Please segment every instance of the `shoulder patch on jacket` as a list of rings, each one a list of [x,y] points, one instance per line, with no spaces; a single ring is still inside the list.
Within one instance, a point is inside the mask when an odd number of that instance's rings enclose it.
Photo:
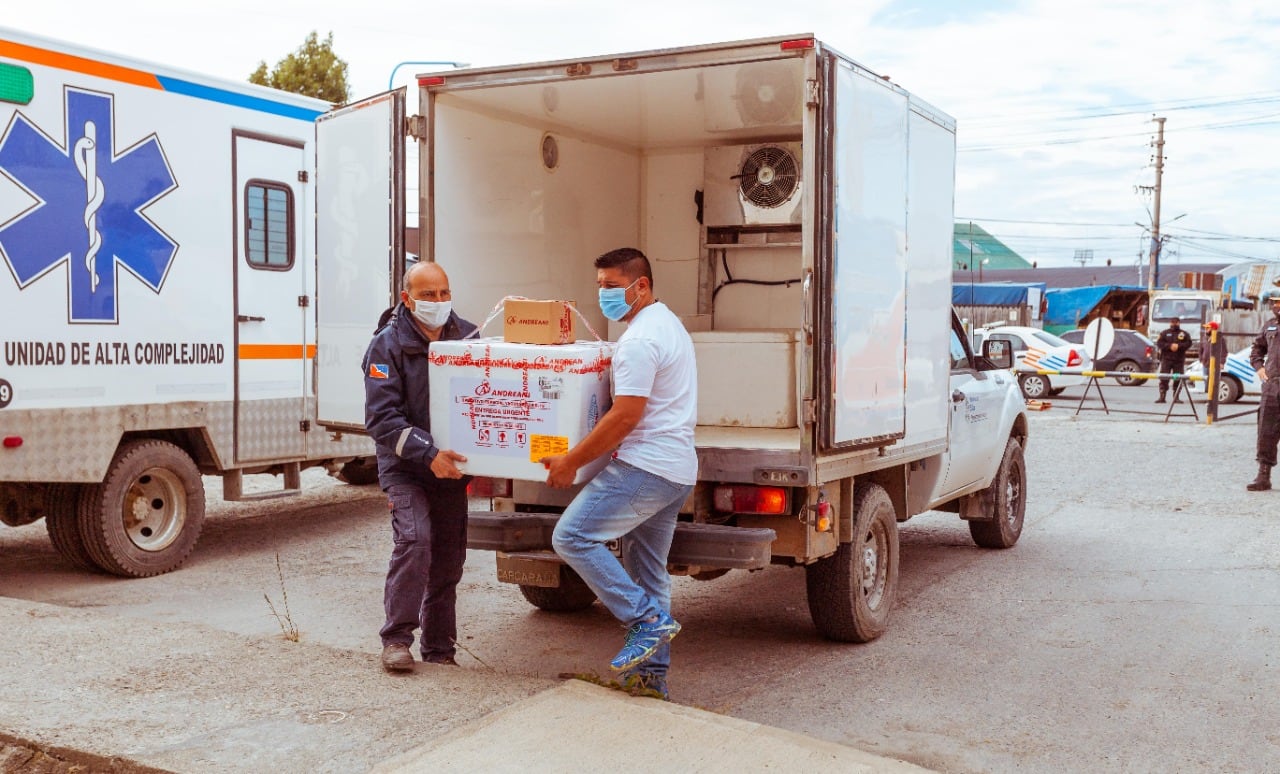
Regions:
[[[369,366],[368,377],[375,379],[389,379],[389,367],[385,364],[375,364],[371,363]]]

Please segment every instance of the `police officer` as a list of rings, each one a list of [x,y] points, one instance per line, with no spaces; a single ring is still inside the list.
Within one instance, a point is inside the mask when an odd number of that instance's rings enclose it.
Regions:
[[[1180,328],[1180,319],[1175,317],[1170,320],[1170,326],[1161,333],[1157,340],[1160,362],[1159,373],[1181,374],[1184,370],[1185,360],[1192,343],[1191,335]],[[1159,395],[1155,403],[1165,403],[1169,379],[1163,376],[1159,381]],[[1174,402],[1180,402],[1179,393],[1181,386],[1180,382],[1174,386]]]
[[[1261,390],[1257,434],[1257,461],[1259,466],[1256,478],[1245,487],[1250,491],[1265,491],[1271,489],[1270,473],[1277,461],[1277,444],[1280,439],[1280,291],[1270,290],[1265,294],[1276,319],[1267,324],[1253,343],[1250,353],[1250,362],[1261,382]]]

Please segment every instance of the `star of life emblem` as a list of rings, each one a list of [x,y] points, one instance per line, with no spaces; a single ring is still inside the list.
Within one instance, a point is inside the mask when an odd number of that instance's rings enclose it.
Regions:
[[[179,246],[143,213],[146,208],[178,187],[160,142],[154,133],[117,152],[113,95],[65,86],[63,143],[55,139],[17,110],[0,138],[0,172],[34,199],[34,204],[0,226],[0,255],[19,287],[23,289],[65,263],[67,267],[69,320],[73,323],[117,323],[120,268],[159,294]]]

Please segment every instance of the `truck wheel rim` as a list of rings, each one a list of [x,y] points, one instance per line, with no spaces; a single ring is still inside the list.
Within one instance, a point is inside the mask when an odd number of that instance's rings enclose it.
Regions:
[[[882,527],[876,523],[868,533],[862,547],[862,578],[861,589],[867,605],[873,609],[877,608],[883,596],[885,584],[885,572],[887,568],[881,558],[887,547],[887,540]]]
[[[1007,506],[1005,518],[1010,525],[1016,524],[1021,494],[1021,487],[1017,476],[1011,474],[1005,484],[1005,501]]]
[[[122,514],[126,533],[133,544],[143,551],[161,551],[174,542],[180,533],[186,517],[186,492],[180,478],[172,472],[161,468],[149,468],[141,473],[129,488],[125,495]]]

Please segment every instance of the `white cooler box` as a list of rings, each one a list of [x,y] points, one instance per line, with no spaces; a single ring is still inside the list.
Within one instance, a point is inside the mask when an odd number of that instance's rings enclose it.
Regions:
[[[614,343],[605,341],[552,345],[509,343],[497,338],[432,342],[429,352],[430,406],[431,431],[438,448],[454,450],[468,458],[460,467],[466,474],[544,482],[548,471],[537,461],[544,456],[564,452],[588,434],[611,404],[611,359]],[[609,458],[607,454],[580,469],[575,484],[587,480],[604,467]]]

